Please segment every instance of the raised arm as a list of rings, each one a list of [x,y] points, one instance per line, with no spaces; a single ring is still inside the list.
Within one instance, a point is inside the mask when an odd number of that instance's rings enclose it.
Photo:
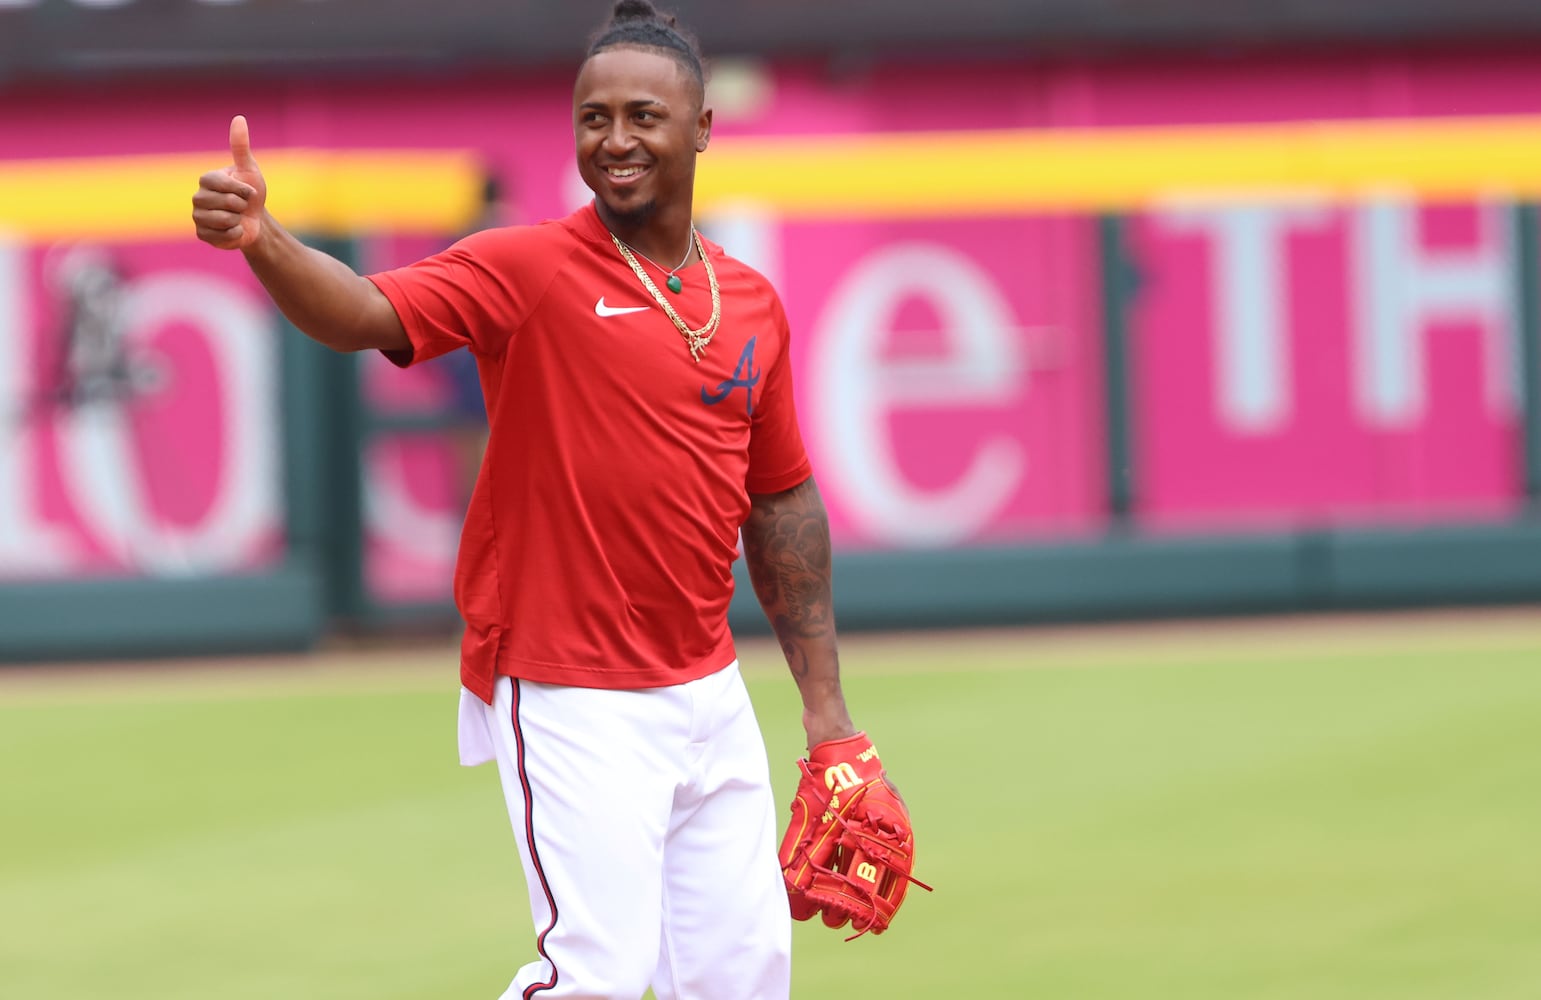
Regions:
[[[813,478],[782,493],[751,495],[751,510],[742,530],[747,567],[758,599],[780,643],[804,704],[803,721],[810,748],[824,741],[842,739],[856,732],[846,707],[841,687],[831,582],[831,547],[827,514]]]
[[[203,174],[193,200],[193,219],[198,238],[220,249],[239,250],[278,308],[301,332],[337,351],[354,351],[370,349],[407,350],[411,345],[399,318],[386,296],[372,283],[335,258],[306,246],[282,228],[265,208],[267,185],[251,151],[248,127],[244,116],[235,116],[230,129],[231,166]]]

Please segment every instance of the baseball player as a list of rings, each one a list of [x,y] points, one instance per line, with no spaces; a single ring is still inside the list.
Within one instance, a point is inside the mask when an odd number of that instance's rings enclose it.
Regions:
[[[829,528],[794,416],[787,319],[770,284],[693,228],[694,164],[712,138],[699,52],[691,39],[644,0],[621,0],[591,44],[574,85],[576,163],[595,200],[563,220],[481,231],[414,265],[365,277],[293,238],[264,208],[267,190],[241,116],[230,125],[231,166],[203,175],[192,204],[197,236],[218,248],[239,249],[278,307],[305,334],[338,351],[379,350],[401,367],[465,348],[481,369],[490,425],[487,451],[464,524],[453,593],[467,625],[462,645],[459,744],[463,764],[497,760],[537,928],[534,959],[519,969],[503,998],[639,998],[651,986],[659,1000],[785,1000],[789,991],[790,914],[864,932],[885,930],[910,878],[910,823],[870,741],[854,727],[841,691],[831,597]],[[766,757],[726,621],[740,533],[751,577],[801,693],[809,754],[780,851]]]

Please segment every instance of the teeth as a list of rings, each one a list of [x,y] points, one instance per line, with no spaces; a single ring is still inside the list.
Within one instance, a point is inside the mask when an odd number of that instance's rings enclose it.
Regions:
[[[613,177],[621,178],[633,176],[641,172],[643,168],[639,167],[629,167],[627,168],[610,168],[609,172]]]

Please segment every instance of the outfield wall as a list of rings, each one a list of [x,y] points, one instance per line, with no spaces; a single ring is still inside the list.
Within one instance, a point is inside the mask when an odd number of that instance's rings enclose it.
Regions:
[[[700,168],[702,228],[776,280],[794,327],[798,404],[838,544],[842,617],[866,626],[1531,598],[1541,597],[1541,407],[1534,199],[1541,198],[1541,69],[1525,52],[1377,52],[1248,60],[870,65],[837,75],[801,64],[721,66],[715,139]],[[59,86],[0,94],[0,342],[13,363],[0,378],[0,657],[309,644],[333,622],[443,621],[462,491],[449,426],[455,373],[439,363],[401,374],[377,358],[335,358],[285,335],[240,260],[192,241],[186,205],[199,171],[222,164],[228,115],[246,113],[277,215],[369,270],[437,250],[476,222],[484,173],[502,181],[506,222],[562,215],[583,198],[571,160],[566,76],[442,77],[122,84],[109,93]],[[757,615],[741,601],[734,621],[752,628]]]

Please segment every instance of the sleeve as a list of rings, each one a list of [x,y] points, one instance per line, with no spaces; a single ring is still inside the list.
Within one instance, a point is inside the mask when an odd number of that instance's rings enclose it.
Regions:
[[[804,483],[811,475],[811,467],[801,435],[796,413],[790,353],[791,343],[789,326],[780,300],[771,292],[772,325],[780,348],[772,360],[752,416],[746,489],[750,494],[766,494],[782,492]]]
[[[367,277],[385,294],[398,314],[412,344],[410,351],[382,353],[397,366],[407,367],[463,347],[486,357],[500,354],[551,281],[565,256],[556,252],[535,226],[486,230],[468,236],[442,252],[401,268],[371,274]]]

